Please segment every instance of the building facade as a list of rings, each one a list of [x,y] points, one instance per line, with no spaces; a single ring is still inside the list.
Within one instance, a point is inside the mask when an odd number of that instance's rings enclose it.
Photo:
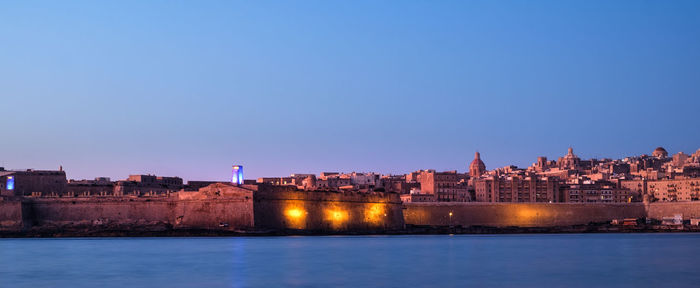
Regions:
[[[468,191],[468,176],[455,171],[437,172],[434,170],[425,170],[421,172],[419,177],[421,190],[421,194],[430,194],[435,195],[436,200],[439,202],[467,202],[471,201]]]
[[[560,183],[558,178],[541,177],[533,176],[491,176],[474,180],[474,186],[476,197],[476,201],[483,202],[560,202],[559,196]]]

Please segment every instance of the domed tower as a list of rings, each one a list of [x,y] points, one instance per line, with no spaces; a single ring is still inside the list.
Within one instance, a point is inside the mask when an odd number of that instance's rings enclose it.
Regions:
[[[480,158],[480,154],[481,153],[477,152],[475,153],[475,157],[474,159],[469,166],[469,175],[472,177],[478,177],[482,175],[486,170],[485,164],[484,163]]]
[[[559,168],[562,169],[576,169],[579,167],[580,163],[580,158],[576,156],[573,152],[573,148],[569,146],[567,154],[563,157],[560,157],[558,163]]]
[[[661,159],[667,158],[668,154],[666,150],[662,147],[658,147],[653,151],[652,156]]]

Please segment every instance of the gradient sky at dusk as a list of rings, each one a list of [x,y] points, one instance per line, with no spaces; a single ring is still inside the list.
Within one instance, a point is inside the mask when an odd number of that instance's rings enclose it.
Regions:
[[[137,172],[182,177],[188,180],[223,180],[230,176],[231,164],[243,164],[248,178],[328,171],[374,171],[384,173],[403,173],[420,169],[465,171],[477,149],[489,169],[512,164],[528,167],[539,156],[560,157],[570,145],[581,158],[621,157],[651,152],[658,145],[671,152],[693,153],[700,145],[700,1],[220,1],[120,1],[48,2],[10,1],[0,3],[0,87],[2,126],[0,141],[0,165],[10,169],[66,169],[69,178],[79,179],[106,176],[119,180]]]

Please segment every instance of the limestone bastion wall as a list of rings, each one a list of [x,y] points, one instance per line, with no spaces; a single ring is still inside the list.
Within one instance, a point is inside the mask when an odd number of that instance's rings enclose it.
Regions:
[[[252,211],[252,199],[245,201],[238,201],[227,199],[189,200],[159,199],[88,199],[37,199],[31,202],[31,214],[32,226],[47,228],[65,228],[91,226],[96,227],[138,227],[163,226],[178,229],[213,229],[232,230],[249,228],[253,226]]]
[[[214,184],[194,192],[181,191],[165,197],[92,197],[44,198],[0,197],[0,231],[17,231],[29,229],[46,229],[59,231],[72,228],[113,229],[198,229],[243,230],[252,228],[277,230],[282,229],[336,232],[371,231],[378,232],[403,229],[405,224],[439,226],[446,225],[507,227],[511,226],[530,227],[544,227],[578,225],[605,222],[615,219],[647,217],[657,219],[682,214],[684,219],[700,218],[700,202],[605,204],[551,203],[409,203],[401,204],[398,193],[378,193],[299,191],[291,188],[256,185],[235,186],[223,184]]]
[[[247,229],[253,227],[252,190],[223,185],[207,187],[195,192],[178,192],[165,197],[82,197],[60,198],[25,198],[21,200],[0,201],[0,229],[15,230],[20,226],[16,222],[21,221],[25,229],[31,227],[38,229],[56,230],[76,228],[111,229],[211,229],[228,230]],[[21,209],[18,213],[18,204]]]
[[[406,203],[404,213],[405,223],[415,225],[446,225],[508,227],[512,226],[525,227],[548,227],[587,224],[591,222],[606,222],[613,219],[636,218],[646,217],[645,207],[642,203],[610,204],[547,203],[483,203],[473,202],[471,203]]]
[[[245,230],[253,228],[276,230],[296,229],[320,232],[339,232],[400,230],[404,227],[401,201],[398,194],[390,193],[323,192],[299,191],[292,188],[261,185],[233,185],[221,183],[208,186],[196,191],[183,191],[160,197],[99,197],[25,198],[0,202],[0,226],[7,231],[15,231],[23,229],[37,229],[41,231],[60,231],[81,229],[100,230],[133,230],[192,229]]]
[[[12,231],[20,230],[24,227],[23,214],[23,206],[21,201],[9,201],[4,199],[0,197],[0,232],[5,230]]]
[[[290,189],[261,189],[254,194],[254,202],[255,224],[256,228],[301,230],[314,231],[373,231],[400,230],[404,228],[401,200],[398,194],[377,192],[371,193],[343,192],[297,191]]]
[[[657,203],[651,203],[647,205],[647,213],[648,217],[656,219],[661,219],[664,217],[672,217],[677,214],[681,214],[684,220],[695,219],[700,219],[700,202],[667,202],[661,203],[655,202]]]

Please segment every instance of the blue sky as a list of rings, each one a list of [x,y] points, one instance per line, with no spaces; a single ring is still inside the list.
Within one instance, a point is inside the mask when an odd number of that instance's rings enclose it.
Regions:
[[[244,164],[247,178],[324,171],[372,171],[398,174],[421,169],[466,171],[475,151],[480,151],[488,169],[513,164],[526,167],[539,156],[560,157],[570,145],[580,157],[619,157],[649,153],[658,145],[671,152],[693,152],[700,147],[700,1],[215,1],[11,2],[0,3],[0,86],[2,129],[0,140],[0,166],[15,169],[56,169],[61,164],[74,179],[108,176],[119,179],[138,172],[181,177],[190,180],[222,180],[228,178],[232,164]]]

